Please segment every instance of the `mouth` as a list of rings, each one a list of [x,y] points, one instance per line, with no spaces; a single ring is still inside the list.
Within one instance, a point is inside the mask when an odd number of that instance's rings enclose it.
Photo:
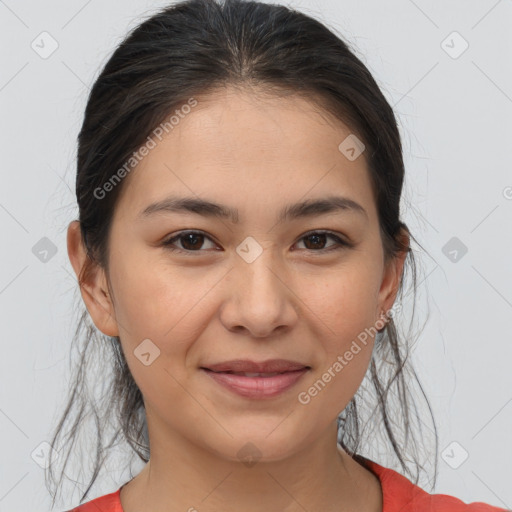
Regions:
[[[219,374],[235,375],[247,377],[258,377],[267,378],[285,374],[289,373],[293,373],[300,372],[304,370],[309,369],[309,367],[304,367],[300,369],[290,371],[276,372],[244,372],[222,371],[214,371],[208,368],[201,367],[201,369],[207,371]]]
[[[214,371],[208,368],[201,367],[201,371],[209,377],[223,388],[239,396],[251,399],[264,399],[273,398],[292,388],[310,369],[310,367],[304,367],[294,370],[279,372],[235,372],[230,370],[222,371]]]
[[[310,369],[310,366],[304,364],[299,362],[282,359],[274,359],[260,362],[238,359],[219,363],[205,365],[200,368],[218,373],[241,374],[254,377],[257,376],[271,376],[304,369]],[[259,374],[257,375],[250,375],[252,374]]]

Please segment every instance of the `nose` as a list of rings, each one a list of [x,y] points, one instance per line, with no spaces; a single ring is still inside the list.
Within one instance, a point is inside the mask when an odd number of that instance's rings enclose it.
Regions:
[[[270,250],[263,250],[259,257],[250,263],[241,258],[236,259],[235,266],[226,277],[226,299],[221,309],[220,317],[223,324],[228,330],[239,333],[246,331],[249,335],[260,338],[272,336],[274,332],[289,330],[294,326],[298,319],[298,305],[299,301],[293,291],[290,275],[272,254]]]

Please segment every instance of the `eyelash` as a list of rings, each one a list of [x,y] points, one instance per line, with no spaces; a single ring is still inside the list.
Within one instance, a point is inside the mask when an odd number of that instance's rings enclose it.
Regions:
[[[314,235],[327,235],[336,241],[336,244],[326,249],[313,250],[313,249],[307,250],[316,253],[326,253],[337,250],[353,247],[353,244],[345,241],[332,232],[323,230],[318,230],[316,231],[311,231],[303,235],[299,240],[300,241]],[[171,246],[173,243],[186,235],[194,234],[195,235],[201,235],[213,242],[211,238],[201,231],[187,230],[189,231],[183,231],[164,241],[162,245],[169,251],[189,254],[194,253],[200,253],[204,251],[200,250],[190,250],[180,249]]]

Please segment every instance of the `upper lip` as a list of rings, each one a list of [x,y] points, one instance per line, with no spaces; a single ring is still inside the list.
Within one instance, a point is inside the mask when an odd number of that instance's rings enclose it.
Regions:
[[[224,372],[228,371],[235,372],[262,373],[269,373],[294,371],[307,368],[310,367],[299,362],[281,359],[274,359],[261,362],[257,362],[249,360],[242,360],[238,359],[214,364],[210,364],[207,366],[203,366],[200,368],[208,369],[217,372]]]

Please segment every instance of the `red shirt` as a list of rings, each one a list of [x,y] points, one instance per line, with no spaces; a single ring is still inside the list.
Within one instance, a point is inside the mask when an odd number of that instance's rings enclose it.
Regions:
[[[479,502],[467,504],[455,497],[442,494],[430,494],[423,490],[399,473],[389,468],[384,467],[366,458],[366,465],[380,480],[383,496],[383,512],[502,512],[508,510]],[[117,491],[97,498],[67,512],[124,512],[121,506],[120,497],[121,486]]]

